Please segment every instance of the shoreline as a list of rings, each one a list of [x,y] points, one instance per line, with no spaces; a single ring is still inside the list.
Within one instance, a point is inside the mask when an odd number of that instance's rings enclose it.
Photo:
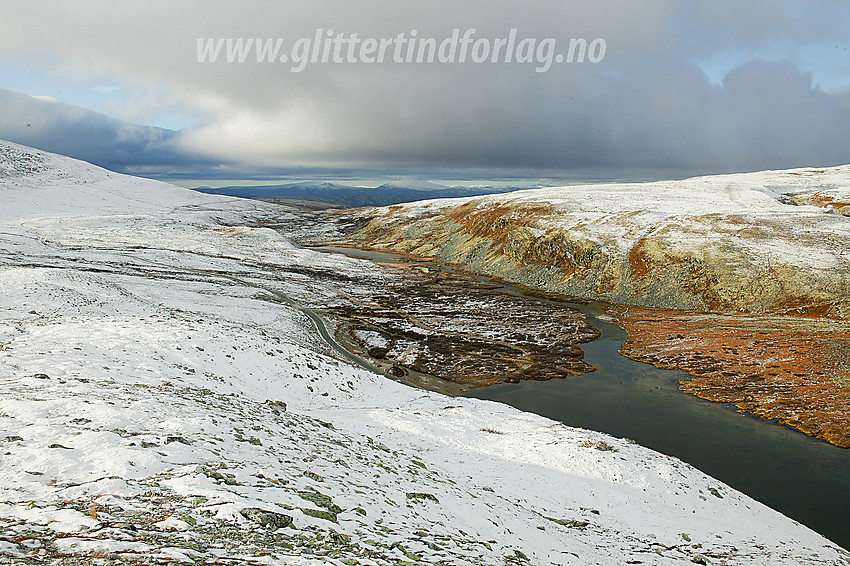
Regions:
[[[850,383],[850,361],[844,367],[846,375],[838,377],[838,384],[831,388],[826,374],[820,372],[821,381],[808,387],[815,395],[806,395],[807,387],[798,367],[804,360],[797,358],[786,360],[777,368],[764,364],[765,369],[778,369],[794,381],[791,386],[797,394],[785,397],[784,403],[771,403],[771,397],[788,384],[772,383],[767,387],[758,387],[759,379],[739,383],[752,375],[743,371],[728,371],[737,364],[745,368],[747,360],[723,359],[725,344],[700,339],[697,333],[691,334],[690,340],[694,341],[692,350],[669,355],[663,354],[663,348],[671,346],[669,339],[688,331],[684,327],[661,323],[653,330],[667,332],[651,342],[645,334],[640,340],[635,337],[639,321],[646,313],[661,312],[684,321],[689,318],[712,317],[722,321],[736,320],[732,315],[616,304],[599,300],[612,315],[613,322],[629,334],[619,354],[631,360],[652,365],[661,369],[680,369],[692,377],[679,382],[679,391],[713,403],[729,404],[751,416],[783,426],[840,448],[850,448],[850,416],[843,414],[842,407],[835,400],[842,395],[843,383]],[[590,300],[569,296],[508,281],[500,277],[468,271],[461,266],[440,261],[435,258],[330,240],[300,244],[308,248],[338,248],[404,258],[408,261],[437,264],[461,274],[484,278],[490,282],[519,290],[525,297],[587,305]],[[814,319],[795,316],[789,317],[741,315],[741,320],[761,320],[774,325],[785,318],[801,324],[843,326],[844,322],[831,319]],[[777,332],[777,348],[795,346],[791,341],[794,336]],[[845,341],[850,352],[850,327],[833,334]],[[632,320],[622,319],[622,312],[642,313]],[[807,409],[803,406],[811,401],[818,403]],[[758,359],[750,359],[749,364],[759,364]],[[350,256],[364,258],[363,253]],[[755,332],[766,332],[762,327]]]
[[[850,382],[850,365],[836,357],[841,355],[840,350],[850,350],[850,330],[846,324],[830,320],[744,315],[726,315],[665,310],[646,307],[617,306],[614,320],[630,335],[620,353],[626,357],[664,369],[680,369],[693,377],[680,382],[681,391],[712,402],[727,403],[750,415],[782,425],[841,448],[850,448],[850,416],[846,412],[847,397],[846,384]]]

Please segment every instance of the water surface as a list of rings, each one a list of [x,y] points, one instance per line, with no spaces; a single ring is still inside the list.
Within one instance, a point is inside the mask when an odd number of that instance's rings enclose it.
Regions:
[[[593,326],[601,331],[601,337],[581,346],[589,363],[598,369],[594,372],[571,378],[487,386],[467,392],[465,396],[497,401],[574,426],[632,439],[646,447],[677,457],[732,487],[804,524],[845,548],[850,548],[850,451],[805,436],[795,430],[741,413],[734,406],[706,401],[678,391],[678,382],[689,377],[681,370],[664,370],[626,358],[617,352],[628,335],[604,314],[605,304],[592,302],[587,304],[567,304],[584,312]],[[400,255],[347,248],[322,248],[325,250],[379,262],[411,261]],[[526,294],[521,288],[503,285],[504,293]],[[563,302],[534,297],[562,309]]]
[[[600,338],[583,346],[587,360],[598,371],[573,378],[490,386],[468,392],[466,396],[499,401],[567,424],[633,439],[642,445],[676,457],[817,531],[845,548],[850,548],[850,451],[816,440],[783,426],[738,412],[733,406],[705,401],[678,391],[678,381],[688,376],[680,370],[664,370],[620,356],[618,349],[627,336],[624,330],[599,317],[603,308],[600,304],[572,305],[587,313],[592,324],[603,332]]]

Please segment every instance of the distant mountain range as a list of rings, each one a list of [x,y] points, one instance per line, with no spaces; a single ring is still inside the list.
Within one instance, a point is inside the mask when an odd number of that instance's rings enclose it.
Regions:
[[[490,194],[509,192],[518,188],[476,187],[450,187],[423,180],[391,181],[376,187],[353,186],[328,182],[313,181],[276,185],[250,186],[229,186],[216,188],[206,187],[199,187],[193,190],[204,193],[280,202],[291,201],[306,201],[323,206],[349,208],[372,206],[381,206],[439,198],[467,197]]]

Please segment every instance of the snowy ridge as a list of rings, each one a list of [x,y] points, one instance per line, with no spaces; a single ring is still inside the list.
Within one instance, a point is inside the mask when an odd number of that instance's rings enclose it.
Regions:
[[[569,295],[618,303],[720,312],[790,312],[841,319],[850,319],[848,276],[850,272],[850,165],[825,169],[806,169],[712,176],[673,181],[569,186],[533,189],[471,198],[429,200],[356,212],[356,227],[345,237],[358,239],[360,245],[462,265],[466,269]]]
[[[824,234],[847,233],[847,223],[832,209],[808,204],[816,193],[850,203],[850,165],[819,170],[805,169],[708,176],[682,180],[639,183],[580,185],[532,189],[477,198],[483,207],[507,204],[514,206],[545,203],[552,206],[552,214],[541,222],[541,227],[569,229],[626,253],[636,241],[650,230],[660,231],[663,227],[680,228],[683,245],[691,245],[689,228],[699,232],[699,226],[711,222],[718,224],[713,231],[721,231],[723,222],[745,221],[748,225],[776,219],[787,224],[799,224],[801,228]],[[439,199],[401,205],[409,219],[458,206],[473,199]],[[800,253],[787,253],[782,258],[800,259]],[[746,219],[734,217],[746,211]]]
[[[622,564],[630,560],[650,564],[850,564],[846,553],[818,535],[681,462],[620,439],[569,427],[495,403],[444,396],[407,387],[338,360],[303,313],[274,299],[276,293],[315,304],[336,299],[333,290],[315,285],[300,267],[338,270],[375,281],[391,276],[370,263],[298,249],[271,230],[243,227],[248,221],[282,213],[280,208],[193,192],[108,172],[74,161],[0,141],[0,305],[0,449],[0,556],[26,564],[170,563],[265,564]]]

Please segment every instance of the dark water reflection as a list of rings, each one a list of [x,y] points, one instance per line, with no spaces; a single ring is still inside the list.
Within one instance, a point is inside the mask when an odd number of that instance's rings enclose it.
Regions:
[[[586,359],[598,371],[573,378],[489,386],[469,391],[465,396],[497,401],[574,426],[632,439],[642,445],[678,458],[813,529],[845,548],[850,549],[850,451],[810,438],[788,428],[740,413],[732,406],[705,401],[678,391],[678,381],[688,376],[679,370],[663,370],[621,356],[618,351],[627,334],[604,315],[604,304],[591,303],[586,305],[569,304],[586,313],[592,325],[602,332],[601,337],[582,346]],[[393,254],[344,248],[322,248],[329,251],[381,262],[406,261],[403,257]],[[521,289],[505,285],[504,292],[525,294]]]
[[[627,335],[623,329],[597,317],[602,311],[601,305],[578,306],[591,317],[592,324],[602,331],[602,336],[591,343],[582,345],[588,362],[598,368],[595,372],[575,378],[492,386],[468,392],[466,396],[498,401],[575,426],[630,438],[647,447],[677,457],[716,478],[819,532],[845,548],[850,548],[850,452],[807,437],[786,427],[738,413],[734,407],[704,401],[677,391],[677,381],[686,375],[678,370],[663,370],[622,357],[617,351]]]

